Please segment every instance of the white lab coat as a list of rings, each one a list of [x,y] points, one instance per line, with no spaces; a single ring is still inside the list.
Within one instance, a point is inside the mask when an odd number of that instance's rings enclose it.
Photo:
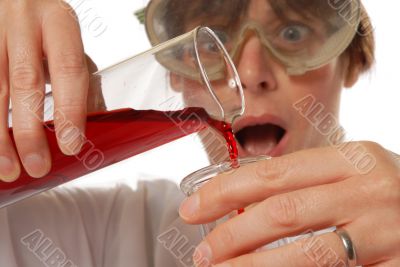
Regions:
[[[139,267],[153,266],[158,267],[192,266],[191,257],[194,249],[201,239],[199,227],[184,224],[178,215],[178,207],[184,196],[173,182],[165,181],[154,181],[152,182],[139,182],[136,188],[123,183],[105,187],[60,187],[36,196],[0,210],[0,267],[124,267],[132,266]],[[277,242],[269,246],[275,248]]]
[[[181,266],[191,266],[184,262],[192,258],[185,254],[191,253],[200,240],[200,235],[197,226],[190,226],[183,223],[178,217],[178,208],[183,196],[174,183],[166,181],[157,181],[153,182],[140,182],[136,189],[124,184],[117,184],[112,187],[87,188],[83,189],[63,187],[49,191],[0,210],[0,267],[42,267],[46,266],[85,267],[119,267],[136,266],[141,267],[154,266],[158,267]]]

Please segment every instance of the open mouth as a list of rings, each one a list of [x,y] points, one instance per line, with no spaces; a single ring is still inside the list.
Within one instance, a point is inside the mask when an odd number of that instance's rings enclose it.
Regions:
[[[268,123],[263,124],[251,125],[245,127],[241,129],[235,133],[236,138],[240,145],[243,149],[246,154],[255,155],[271,155],[274,150],[278,145],[281,141],[285,135],[287,131],[279,125]]]

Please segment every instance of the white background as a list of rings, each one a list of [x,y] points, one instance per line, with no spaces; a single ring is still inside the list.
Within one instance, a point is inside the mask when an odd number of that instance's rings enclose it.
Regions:
[[[400,7],[400,2],[392,0],[364,0],[363,2],[372,18],[377,41],[376,65],[370,73],[362,78],[355,87],[344,92],[342,103],[341,121],[348,133],[348,137],[353,140],[370,140],[375,141],[400,154],[400,121],[398,117],[400,113],[400,88],[398,84],[398,62],[400,58],[400,42],[397,25],[392,22],[397,20]],[[79,15],[86,52],[94,59],[100,69],[147,49],[149,45],[143,27],[133,15],[134,11],[146,5],[147,0],[69,0],[68,2],[74,7]],[[83,183],[135,177],[149,178],[153,177],[159,178],[163,177],[179,181],[186,173],[208,164],[206,158],[199,145],[194,142],[192,136],[187,138],[141,155],[92,174],[79,181]]]

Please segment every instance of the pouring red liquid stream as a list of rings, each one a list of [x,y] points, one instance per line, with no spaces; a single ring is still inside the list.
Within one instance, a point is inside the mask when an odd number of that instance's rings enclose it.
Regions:
[[[226,141],[230,158],[232,168],[238,168],[240,167],[238,159],[238,150],[237,145],[233,131],[231,125],[227,123],[223,122],[218,122],[219,125],[216,128],[221,132],[222,132]],[[243,208],[241,208],[237,210],[237,214],[241,214],[246,210]]]
[[[47,136],[52,157],[52,168],[48,175],[40,179],[32,178],[23,169],[20,176],[16,181],[9,183],[0,181],[0,208],[17,201],[31,196],[112,164],[185,136],[205,129],[210,126],[221,132],[226,140],[233,167],[238,167],[238,152],[231,126],[227,123],[211,119],[203,108],[189,108],[185,110],[165,112],[150,110],[144,111],[125,109],[95,113],[88,116],[86,130],[86,141],[80,153],[76,156],[65,156],[60,150],[57,143],[53,122],[45,122],[44,127]],[[12,128],[8,131],[13,140]]]

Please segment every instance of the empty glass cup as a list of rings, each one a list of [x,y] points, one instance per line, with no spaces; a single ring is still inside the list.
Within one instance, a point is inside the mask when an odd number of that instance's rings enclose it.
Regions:
[[[181,191],[188,197],[194,193],[206,183],[212,179],[216,176],[221,174],[231,172],[236,170],[231,166],[231,161],[228,161],[209,166],[205,168],[199,170],[191,174],[184,178],[180,184]],[[207,236],[216,226],[225,222],[231,218],[238,215],[239,211],[233,211],[225,216],[213,222],[208,223],[200,225],[200,232],[203,238]],[[285,245],[293,242],[299,239],[310,237],[315,234],[311,231],[307,231],[307,232],[295,237],[286,237],[266,245],[259,249],[261,250],[266,249],[270,249]],[[254,157],[243,158],[239,159],[239,168],[248,164],[263,160],[268,160],[272,158],[268,156],[258,156]]]
[[[221,174],[230,172],[236,170],[232,166],[231,161],[226,161],[221,163],[215,164],[199,170],[187,176],[181,181],[180,186],[182,192],[188,197],[195,192],[214,177]],[[208,223],[200,226],[201,235],[204,237],[209,233],[219,224],[224,222],[233,216],[237,215],[237,211],[233,211],[232,213],[221,218],[214,222]],[[271,158],[267,156],[260,156],[256,157],[243,158],[239,159],[239,168],[247,164],[259,161],[260,160],[267,160]]]

